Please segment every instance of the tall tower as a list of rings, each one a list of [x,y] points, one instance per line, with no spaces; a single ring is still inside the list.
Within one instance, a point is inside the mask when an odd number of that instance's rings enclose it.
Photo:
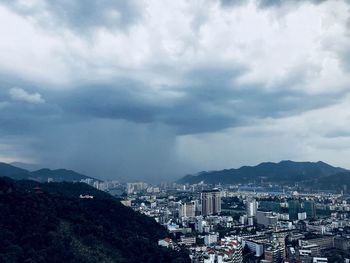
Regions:
[[[219,190],[215,189],[214,190],[210,190],[202,191],[201,195],[202,211],[202,215],[205,216],[221,213],[221,195]]]
[[[221,212],[221,194],[219,190],[212,192],[213,196],[213,214],[220,214]]]
[[[306,213],[308,218],[316,218],[316,209],[314,201],[305,201],[303,205],[304,205],[304,210]]]
[[[255,199],[250,199],[252,200],[247,200],[246,207],[247,218],[248,217],[255,217],[256,215],[257,207],[257,203]]]
[[[298,213],[299,213],[301,209],[299,200],[290,200],[289,202],[288,200],[288,204],[289,218],[292,220],[294,220],[298,218]]]

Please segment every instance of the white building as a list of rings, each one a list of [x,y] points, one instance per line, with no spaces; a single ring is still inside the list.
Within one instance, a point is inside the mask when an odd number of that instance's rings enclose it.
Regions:
[[[298,213],[298,220],[304,220],[308,217],[307,216],[306,212],[300,212],[302,213]]]
[[[184,203],[180,204],[179,215],[181,217],[195,217],[195,213],[196,209],[195,202],[187,202],[189,203]]]
[[[252,200],[247,200],[246,207],[247,218],[248,217],[254,217],[256,216],[257,208],[257,203],[255,199],[250,199]]]
[[[209,234],[204,237],[204,241],[205,245],[210,245],[216,243],[217,243],[218,239],[218,234],[215,233],[211,233]]]

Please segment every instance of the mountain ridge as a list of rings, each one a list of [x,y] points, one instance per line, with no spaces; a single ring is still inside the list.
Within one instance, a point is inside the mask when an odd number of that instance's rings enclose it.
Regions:
[[[16,165],[0,162],[0,176],[5,176],[17,180],[32,180],[42,182],[47,182],[50,177],[53,181],[58,182],[64,182],[62,181],[70,182],[79,181],[83,179],[92,179],[97,181],[101,181],[101,180],[88,176],[79,173],[72,170],[64,169],[63,168],[59,169],[55,169],[43,168],[38,170],[32,171],[14,166]]]
[[[314,162],[297,162],[289,160],[283,160],[277,163],[271,162],[263,162],[254,166],[244,166],[237,168],[209,171],[203,171],[193,175],[186,175],[178,180],[179,183],[198,183],[202,181],[205,183],[214,184],[225,184],[246,183],[263,182],[261,181],[276,183],[290,183],[303,181],[345,172],[349,172],[349,170],[339,167],[332,166],[322,161]]]

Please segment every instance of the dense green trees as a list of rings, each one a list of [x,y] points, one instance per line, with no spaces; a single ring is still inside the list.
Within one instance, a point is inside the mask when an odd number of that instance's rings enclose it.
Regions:
[[[154,221],[123,206],[116,200],[86,185],[63,183],[40,185],[45,193],[37,194],[32,191],[33,183],[29,182],[12,182],[8,180],[0,180],[0,189],[8,189],[8,185],[15,189],[11,192],[0,192],[0,262],[8,263],[15,262],[115,262],[189,262],[188,254],[181,252],[177,252],[162,248],[157,245],[157,240],[167,235],[166,230]],[[92,199],[79,199],[79,193],[86,194],[85,192],[102,194]]]

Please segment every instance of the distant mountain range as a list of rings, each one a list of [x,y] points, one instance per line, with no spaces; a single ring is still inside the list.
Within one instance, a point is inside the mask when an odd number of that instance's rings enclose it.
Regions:
[[[44,165],[28,163],[18,162],[13,162],[8,164],[10,164],[10,165],[30,171],[35,171],[41,169],[42,167],[46,167]]]
[[[236,169],[229,169],[214,171],[206,171],[193,175],[187,175],[178,181],[180,183],[190,183],[192,184],[202,182],[210,184],[220,184],[256,183],[267,182],[285,184],[292,184],[300,182],[312,182],[327,187],[327,183],[323,180],[332,179],[332,182],[338,181],[338,185],[344,183],[350,183],[350,171],[339,167],[334,167],[326,163],[320,161],[318,162],[296,162],[287,160],[289,161],[280,161],[279,163],[267,162],[262,163],[256,166],[246,166]],[[338,179],[336,178],[342,178],[342,180]]]
[[[52,170],[47,168],[34,171],[30,171],[10,164],[0,162],[0,176],[5,176],[17,180],[25,179],[29,180],[33,180],[41,182],[47,182],[50,177],[54,182],[64,182],[62,181],[71,182],[79,181],[85,179],[92,178],[90,179],[99,180],[94,178],[81,174],[71,170],[62,169],[58,169]]]

